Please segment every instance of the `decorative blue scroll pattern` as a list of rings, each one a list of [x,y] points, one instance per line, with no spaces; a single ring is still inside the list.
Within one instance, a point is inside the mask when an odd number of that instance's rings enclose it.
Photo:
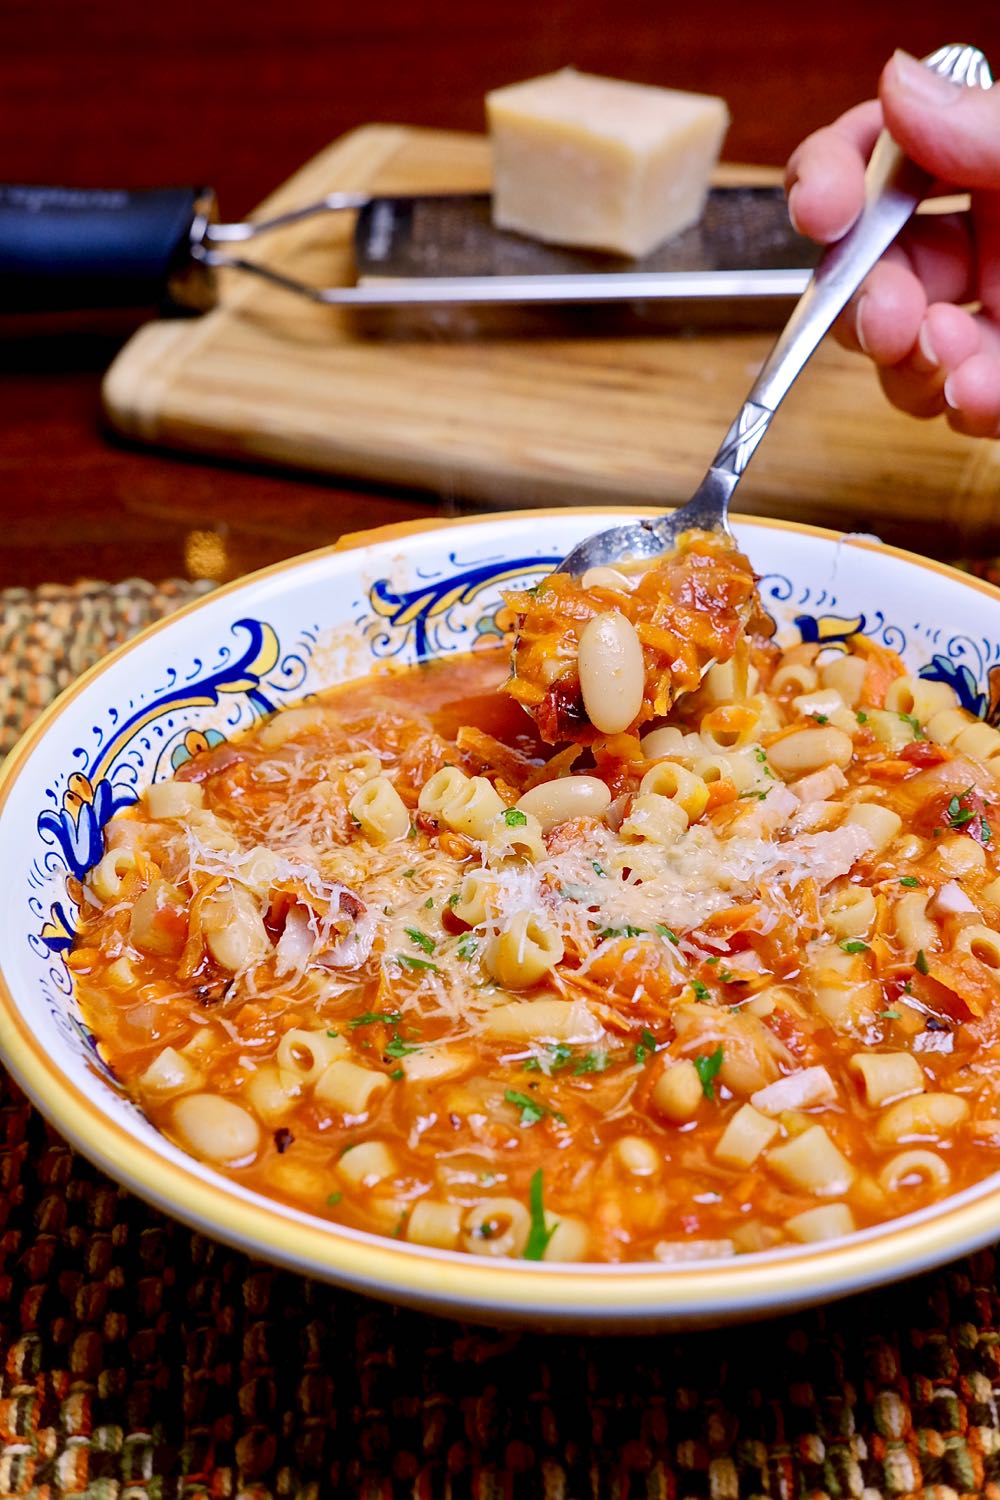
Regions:
[[[226,737],[217,727],[193,728],[190,716],[232,701],[226,727],[243,727],[301,693],[318,627],[306,631],[283,658],[275,629],[264,621],[242,617],[231,624],[230,634],[242,640],[239,651],[224,643],[210,666],[197,658],[185,674],[169,668],[164,681],[107,712],[105,722],[92,726],[93,744],[75,746],[67,758],[76,768],[62,773],[46,791],[49,804],[37,815],[36,828],[42,848],[29,873],[30,947],[47,966],[41,987],[63,1033],[77,1047],[82,1046],[93,1065],[106,1072],[94,1039],[78,1013],[66,1011],[72,999],[72,981],[64,959],[74,941],[77,910],[65,883],[71,876],[79,881],[104,852],[104,828],[115,813],[136,801],[140,779],[170,774],[198,752],[223,743]]]
[[[64,958],[73,944],[77,914],[66,880],[80,880],[103,853],[105,826],[117,811],[134,803],[145,783],[172,774],[194,756],[224,743],[228,736],[217,722],[219,704],[226,706],[225,731],[240,732],[258,719],[330,682],[313,682],[310,661],[322,635],[319,624],[305,625],[283,654],[276,629],[262,619],[239,618],[228,627],[241,646],[222,644],[210,666],[197,657],[185,673],[170,668],[163,681],[106,712],[105,723],[92,726],[93,743],[72,749],[65,769],[46,790],[48,804],[35,819],[41,849],[29,872],[30,947],[45,966],[42,988],[63,1034],[106,1074],[94,1041],[74,1005],[72,979]],[[401,589],[391,578],[378,578],[355,606],[354,625],[375,661],[397,658],[415,661],[501,643],[505,632],[503,589],[532,585],[561,559],[541,553],[512,559],[498,556],[464,560],[452,552],[444,564]],[[828,589],[798,585],[785,575],[771,573],[760,580],[761,599],[786,641],[791,623],[802,641],[845,650],[851,637],[860,633],[902,652],[910,635],[921,637],[934,651],[919,675],[951,685],[968,711],[995,724],[1000,720],[1000,644],[961,636],[944,639],[941,627],[915,624],[907,630],[882,615],[838,613],[839,599]],[[217,711],[212,725],[199,722],[201,712]]]
[[[995,726],[1000,725],[1000,644],[985,637],[978,639],[963,635],[947,636],[941,625],[916,622],[907,630],[895,622],[889,622],[882,611],[849,615],[834,613],[839,601],[831,589],[797,585],[786,575],[768,574],[759,580],[761,600],[800,610],[792,618],[801,640],[828,647],[841,645],[845,650],[852,635],[865,635],[899,653],[905,652],[910,636],[935,648],[930,660],[919,669],[918,675],[932,681],[942,681],[953,688],[963,709]]]
[[[381,659],[398,656],[409,646],[418,662],[443,653],[469,649],[467,638],[470,626],[461,613],[487,589],[496,589],[549,571],[561,561],[561,557],[540,555],[511,561],[489,560],[458,572],[444,571],[424,578],[414,587],[404,591],[397,590],[388,578],[375,581],[368,596],[376,618],[364,625],[374,655]],[[448,558],[451,567],[461,567],[454,552]],[[483,634],[476,621],[472,628],[479,635]],[[499,598],[492,605],[494,619]]]

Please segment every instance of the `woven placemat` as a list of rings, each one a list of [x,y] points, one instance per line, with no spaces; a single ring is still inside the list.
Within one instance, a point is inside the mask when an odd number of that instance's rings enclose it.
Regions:
[[[995,1257],[988,1251],[931,1275],[820,1310],[741,1329],[677,1336],[592,1339],[491,1332],[386,1307],[268,1268],[186,1230],[105,1179],[54,1135],[0,1069],[0,1497],[85,1497],[89,1500],[260,1500],[362,1497],[366,1500],[636,1500],[841,1498],[1000,1496],[1000,1298]],[[0,593],[0,718],[6,742],[72,676],[125,636],[201,591],[199,584],[130,584]]]
[[[78,676],[116,646],[185,603],[210,591],[212,583],[173,580],[157,585],[139,578],[113,585],[84,581],[72,586],[46,585],[36,589],[0,589],[0,756],[7,753],[17,737],[53,698]]]

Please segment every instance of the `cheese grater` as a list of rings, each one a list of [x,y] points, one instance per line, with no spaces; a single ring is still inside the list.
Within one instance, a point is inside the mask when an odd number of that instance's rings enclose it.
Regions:
[[[791,298],[799,296],[817,259],[819,248],[794,232],[788,218],[784,194],[779,187],[745,186],[710,190],[701,220],[640,260],[547,244],[493,226],[489,195],[377,198],[359,210],[355,235],[355,255],[359,290],[373,292],[378,288],[405,301],[524,303],[607,302],[639,299],[712,300],[722,304],[756,298]]]
[[[168,293],[174,304],[201,310],[215,303],[214,270],[224,268],[254,275],[321,304],[358,308],[622,303],[651,302],[706,310],[702,315],[724,321],[741,308],[770,305],[799,297],[818,258],[818,248],[791,229],[782,189],[768,185],[712,188],[701,220],[641,260],[549,245],[494,227],[486,193],[403,197],[339,193],[271,219],[231,224],[216,223],[215,195],[208,189],[173,188],[138,191],[105,191],[0,185],[0,311],[155,304]],[[276,258],[247,253],[246,247],[273,232],[319,215],[355,212],[355,281],[351,285],[321,286],[306,284]]]

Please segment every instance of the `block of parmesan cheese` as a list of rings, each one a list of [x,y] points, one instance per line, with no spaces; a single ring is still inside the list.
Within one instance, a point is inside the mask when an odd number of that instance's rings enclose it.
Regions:
[[[600,249],[638,258],[698,220],[703,209],[711,170],[716,164],[730,116],[722,98],[603,78],[567,69],[492,91],[485,97],[493,150],[494,187],[493,214],[495,225],[549,242]]]

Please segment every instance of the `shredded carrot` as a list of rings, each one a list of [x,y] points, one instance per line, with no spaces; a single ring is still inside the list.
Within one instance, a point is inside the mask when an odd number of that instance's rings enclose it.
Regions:
[[[565,747],[543,765],[534,769],[528,776],[525,783],[526,790],[567,774],[582,753],[583,746],[572,744]]]
[[[817,883],[813,878],[809,876],[798,888],[799,905],[804,922],[815,931],[819,931],[821,924]]]
[[[865,636],[856,634],[850,642],[854,653],[866,658],[866,674],[863,685],[862,700],[867,706],[884,707],[886,691],[893,681],[905,674],[905,669],[897,653]]]
[[[189,903],[187,934],[178,965],[178,976],[186,980],[193,976],[200,964],[204,955],[203,920],[203,909],[206,899],[225,882],[223,876],[208,877]]]
[[[952,997],[954,1003],[949,1006],[951,1013],[960,1018],[970,1015],[982,1017],[990,1006],[995,1006],[1000,996],[1000,988],[992,970],[971,954],[953,952],[932,957],[928,963],[928,976]]]
[[[443,852],[456,859],[465,859],[472,852],[473,846],[472,842],[463,835],[449,831],[443,831],[439,837],[439,846]]]
[[[708,814],[717,808],[737,800],[738,795],[734,784],[728,779],[720,779],[708,784],[708,798],[705,810]]]
[[[871,776],[879,780],[891,782],[900,781],[913,774],[914,766],[911,761],[898,758],[887,758],[870,762],[867,768]]]
[[[760,922],[763,909],[760,902],[752,902],[726,908],[707,917],[701,924],[702,930],[718,933],[726,931],[731,933],[748,929]]]
[[[100,962],[104,956],[99,948],[81,947],[76,948],[67,954],[65,961],[68,967],[72,969],[86,969]]]

